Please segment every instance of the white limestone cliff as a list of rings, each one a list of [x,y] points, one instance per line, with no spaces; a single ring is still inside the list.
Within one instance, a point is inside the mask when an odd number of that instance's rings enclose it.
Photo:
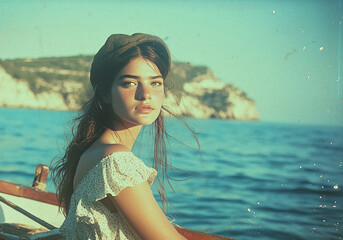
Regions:
[[[231,85],[218,80],[213,73],[206,67],[206,71],[187,82],[183,86],[183,88],[180,92],[179,100],[171,94],[168,94],[164,104],[174,110],[176,114],[191,116],[197,118],[217,118],[243,120],[259,120],[260,116],[254,102],[246,96],[246,95],[242,90],[238,89]],[[178,66],[172,65],[172,71],[183,78],[187,76],[184,66]]]
[[[247,97],[243,91],[231,85],[218,80],[212,72],[207,67],[194,67],[189,64],[178,63],[172,65],[173,76],[181,80],[183,85],[179,85],[178,89],[168,92],[164,104],[167,107],[174,113],[178,115],[184,115],[197,118],[215,118],[245,120],[259,120],[260,116],[253,101]],[[25,79],[18,80],[9,74],[0,65],[0,85],[1,89],[0,100],[0,107],[16,107],[57,110],[77,110],[80,106],[80,92],[85,88],[83,83],[78,82],[71,80],[54,82],[53,84],[43,79],[36,79],[35,86],[42,87],[47,90],[34,93]],[[49,69],[40,67],[39,70],[47,72],[53,72],[64,75],[72,73],[71,75],[81,75],[87,78],[88,72],[60,69]],[[34,69],[23,69],[27,71],[34,71]]]
[[[77,106],[75,99],[68,95],[69,98],[65,99],[60,92],[52,90],[48,92],[44,92],[36,94],[31,90],[27,82],[15,79],[10,75],[2,68],[0,66],[0,86],[1,90],[0,99],[0,106],[5,107],[11,107],[32,108],[37,109],[60,110],[74,110]]]

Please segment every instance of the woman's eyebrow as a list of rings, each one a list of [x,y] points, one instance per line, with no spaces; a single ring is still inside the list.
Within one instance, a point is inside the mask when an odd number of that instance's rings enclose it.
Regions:
[[[133,75],[126,74],[121,76],[120,75],[120,79],[129,78],[135,79],[139,79],[141,77]]]
[[[163,78],[162,75],[159,75],[151,77],[151,79],[154,79]]]
[[[127,74],[120,76],[119,80],[120,79],[128,78],[137,79],[141,79],[141,77],[139,76]],[[160,75],[156,75],[158,76],[152,76],[148,78],[153,79],[164,78]]]

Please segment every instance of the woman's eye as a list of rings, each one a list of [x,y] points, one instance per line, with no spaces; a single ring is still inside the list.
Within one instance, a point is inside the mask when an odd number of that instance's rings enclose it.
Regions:
[[[151,83],[153,84],[151,85],[156,86],[161,86],[164,84],[160,81],[155,81]]]
[[[124,87],[130,87],[135,85],[135,83],[134,82],[130,82],[126,81],[128,82],[122,82],[121,86],[122,85]]]

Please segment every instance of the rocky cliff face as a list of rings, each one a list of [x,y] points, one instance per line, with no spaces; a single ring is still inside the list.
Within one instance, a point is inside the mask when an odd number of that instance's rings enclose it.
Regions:
[[[78,103],[73,94],[69,95],[65,98],[61,92],[59,88],[51,89],[50,91],[46,91],[38,93],[34,93],[27,82],[16,79],[7,73],[4,69],[0,67],[0,86],[1,90],[0,101],[0,107],[14,107],[33,108],[38,109],[61,110],[73,110],[78,107]]]
[[[77,110],[87,99],[91,94],[91,90],[88,78],[91,57],[80,57],[44,59],[14,60],[0,61],[0,85],[1,89],[0,100],[0,106],[5,107],[19,107],[58,110]],[[170,74],[167,80],[167,87],[170,88],[167,94],[164,105],[178,115],[184,115],[197,118],[216,118],[246,120],[259,120],[259,114],[254,103],[242,90],[238,89],[231,85],[218,80],[212,72],[206,67],[198,67],[183,63],[173,63]]]
[[[165,105],[176,111],[177,114],[190,116],[197,118],[217,118],[243,120],[259,120],[260,117],[254,102],[250,99],[247,96],[242,90],[238,89],[231,85],[218,80],[213,73],[206,67],[195,67],[188,64],[182,64],[178,63],[172,65],[172,78],[179,79],[188,77],[189,81],[184,82],[183,86],[179,87],[179,91],[178,94],[172,93],[167,95]],[[193,72],[193,76],[189,76],[189,72]]]

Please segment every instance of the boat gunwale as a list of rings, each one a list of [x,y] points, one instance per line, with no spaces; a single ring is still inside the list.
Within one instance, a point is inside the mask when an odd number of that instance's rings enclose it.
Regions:
[[[57,195],[53,193],[44,191],[37,188],[25,186],[9,182],[1,180],[0,181],[0,193],[2,193],[25,198],[38,201],[41,202],[46,203],[57,206],[60,204],[58,204]]]
[[[0,193],[2,193],[33,200],[43,203],[51,204],[52,205],[59,206],[57,198],[57,194],[52,193],[44,191],[34,187],[30,187],[17,184],[1,180],[0,181]],[[180,227],[181,226],[174,226],[177,231],[182,235],[189,240],[235,240],[235,239],[227,237],[206,233]]]

